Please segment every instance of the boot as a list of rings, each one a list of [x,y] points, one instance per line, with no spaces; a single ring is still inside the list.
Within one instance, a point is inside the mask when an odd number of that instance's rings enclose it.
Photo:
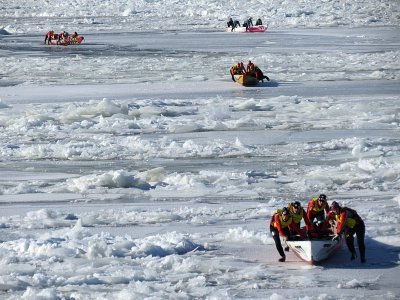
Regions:
[[[280,258],[279,261],[280,262],[285,262],[286,258],[286,256],[284,256]]]
[[[289,246],[287,246],[283,249],[287,252],[289,252]]]
[[[356,257],[357,256],[356,253],[352,253],[351,258],[352,262]]]

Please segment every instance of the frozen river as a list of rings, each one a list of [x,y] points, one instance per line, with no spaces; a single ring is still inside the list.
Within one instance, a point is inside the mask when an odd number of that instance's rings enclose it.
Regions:
[[[78,46],[46,46],[40,34],[0,35],[0,228],[0,298],[15,299],[42,296],[46,299],[138,299],[192,298],[217,299],[304,299],[394,299],[400,296],[400,287],[396,279],[399,272],[400,214],[399,28],[386,26],[369,28],[282,29],[260,34],[233,34],[208,30],[197,32],[174,31],[156,32],[83,32],[85,43]],[[323,192],[331,199],[356,209],[367,224],[367,265],[351,262],[346,248],[323,266],[306,266],[292,254],[288,254],[288,263],[278,265],[275,247],[267,229],[270,215],[290,201],[299,200],[305,206],[309,198]],[[246,89],[232,82],[228,72],[232,64],[252,59],[272,80]]]

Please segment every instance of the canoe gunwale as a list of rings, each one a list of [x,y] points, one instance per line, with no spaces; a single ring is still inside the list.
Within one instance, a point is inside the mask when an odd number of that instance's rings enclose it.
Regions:
[[[338,240],[332,240],[333,235],[323,239],[300,240],[286,241],[287,246],[291,249],[293,253],[301,259],[311,264],[317,264],[327,259],[332,256],[335,252],[341,248],[344,239],[342,237]]]

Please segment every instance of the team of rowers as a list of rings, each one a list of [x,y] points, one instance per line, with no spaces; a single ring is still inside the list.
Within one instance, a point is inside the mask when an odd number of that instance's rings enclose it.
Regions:
[[[341,207],[335,200],[329,205],[325,194],[320,194],[319,197],[315,197],[310,200],[307,207],[307,211],[302,207],[299,201],[295,201],[282,209],[278,209],[276,213],[272,216],[270,223],[270,231],[276,245],[276,247],[281,257],[279,261],[284,262],[286,258],[284,250],[282,246],[280,238],[284,241],[295,239],[328,239],[326,238],[338,239],[343,236],[351,253],[351,261],[357,257],[354,245],[354,235],[356,235],[360,256],[361,263],[365,263],[365,246],[364,242],[365,230],[365,223],[355,210],[347,207]],[[305,233],[300,227],[301,220],[304,220],[305,226]],[[285,251],[289,251],[289,247],[285,247]]]
[[[58,34],[51,30],[52,31],[50,31],[46,33],[44,43],[47,44],[51,44],[52,39],[57,41],[57,43],[63,43],[72,42],[78,39],[78,33],[76,32],[70,35],[68,32],[64,31],[59,34]],[[84,38],[82,37],[81,37],[82,39]]]
[[[232,28],[231,29],[232,32],[236,27],[240,27],[241,25],[239,21],[237,20],[233,20],[231,16],[228,20],[227,25],[228,28]],[[248,17],[243,23],[243,27],[246,27],[246,31],[250,26],[254,26],[253,24],[252,17]],[[255,24],[257,26],[263,25],[261,18],[258,18]]]
[[[263,82],[264,78],[268,81],[270,81],[269,77],[264,75],[260,68],[253,63],[249,60],[246,69],[244,66],[243,62],[239,62],[231,67],[230,72],[233,81],[235,81],[234,75],[249,75],[257,78],[258,80]]]

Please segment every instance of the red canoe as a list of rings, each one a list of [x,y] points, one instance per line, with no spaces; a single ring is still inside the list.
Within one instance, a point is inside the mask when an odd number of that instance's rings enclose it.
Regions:
[[[226,27],[225,30],[227,32],[248,32],[253,33],[260,32],[264,32],[266,31],[268,27],[263,25],[259,25],[255,26],[250,26],[246,31],[246,27],[240,26],[241,27],[237,27],[232,30],[232,28],[230,27]]]
[[[71,37],[58,40],[59,39],[54,39],[50,40],[50,44],[53,45],[71,45],[80,44],[83,42],[84,38],[83,36],[79,36],[75,38],[73,38]]]

